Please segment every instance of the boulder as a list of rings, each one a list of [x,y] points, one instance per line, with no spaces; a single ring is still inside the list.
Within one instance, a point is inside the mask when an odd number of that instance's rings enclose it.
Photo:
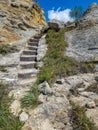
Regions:
[[[96,105],[94,101],[91,101],[87,103],[86,106],[87,108],[91,109],[96,107]]]
[[[38,86],[38,88],[39,92],[43,93],[45,95],[53,93],[52,92],[52,90],[47,82],[46,81],[44,82]]]
[[[51,20],[48,24],[49,28],[53,29],[57,31],[61,28],[64,28],[64,23],[54,19],[55,20]]]
[[[23,122],[27,121],[28,119],[28,114],[26,112],[22,112],[19,117],[20,121]]]

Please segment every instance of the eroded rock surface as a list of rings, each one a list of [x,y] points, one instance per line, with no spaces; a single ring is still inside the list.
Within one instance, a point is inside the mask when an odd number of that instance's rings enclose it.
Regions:
[[[79,61],[90,62],[88,61],[93,61],[97,62],[98,60],[98,5],[96,4],[92,4],[87,10],[84,14],[83,17],[79,20],[77,24],[77,28],[72,31],[70,31],[65,34],[65,38],[67,41],[69,45],[70,46],[66,49],[65,53],[67,53],[65,54]]]
[[[20,0],[22,1],[18,0],[13,0],[15,1],[10,0],[6,0],[2,1],[2,0],[0,2],[0,43],[6,43],[10,44],[25,37],[26,32],[34,30],[36,28],[41,27],[46,25],[44,14],[44,12],[39,6],[36,2],[32,2],[31,0]],[[31,32],[29,32],[28,35],[26,35],[27,38],[30,33]]]

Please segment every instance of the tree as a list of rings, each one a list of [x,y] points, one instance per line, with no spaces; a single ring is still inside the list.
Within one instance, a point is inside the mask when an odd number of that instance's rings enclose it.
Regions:
[[[70,16],[76,20],[77,20],[81,17],[83,13],[83,9],[82,6],[75,6],[70,13]]]

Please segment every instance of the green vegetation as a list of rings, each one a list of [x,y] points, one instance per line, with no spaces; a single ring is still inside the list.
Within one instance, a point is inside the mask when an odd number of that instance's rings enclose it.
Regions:
[[[94,72],[95,66],[95,64],[93,62],[93,61],[89,63],[82,63],[84,62],[80,63],[80,71],[81,73],[85,73]]]
[[[25,107],[30,107],[34,108],[35,107],[41,103],[38,99],[39,94],[38,89],[36,84],[35,83],[32,87],[32,91],[23,97],[21,101],[22,102],[22,106]]]
[[[47,81],[50,83],[56,82],[55,81],[57,76],[60,77],[68,75],[75,74],[76,67],[78,66],[78,63],[72,59],[64,55],[64,52],[65,48],[69,45],[65,42],[64,38],[64,34],[66,30],[67,31],[66,29],[61,29],[57,32],[54,30],[48,30],[46,38],[48,46],[48,49],[46,55],[43,60],[44,64],[42,68],[40,69],[41,71],[38,78],[38,83],[40,83],[46,80]]]
[[[74,104],[73,102],[72,105],[72,112],[71,110],[70,116],[72,124],[74,130],[98,130],[98,129],[95,125],[95,124],[92,119],[87,117],[86,113],[85,108],[79,106]]]
[[[18,118],[19,117],[15,117],[10,111],[9,106],[9,104],[11,100],[7,97],[9,96],[7,96],[9,91],[8,90],[9,84],[6,84],[2,82],[0,82],[0,130],[21,130],[21,129],[23,125],[24,124],[20,122]]]
[[[76,74],[80,72],[87,72],[91,71],[90,72],[94,70],[94,65],[92,63],[88,64],[84,63],[79,63],[73,59],[65,55],[64,52],[66,48],[68,45],[64,38],[64,35],[67,30],[68,29],[61,29],[58,31],[52,30],[48,30],[46,38],[48,46],[48,49],[46,54],[44,58],[43,59],[44,65],[39,69],[41,70],[37,81],[38,84],[44,82],[42,81],[46,81],[51,84],[51,83],[55,82],[56,78],[58,77],[60,78],[64,76],[72,75]]]
[[[13,53],[17,51],[19,50],[15,47],[17,46],[12,46],[8,44],[0,44],[0,54],[4,55],[9,53]]]

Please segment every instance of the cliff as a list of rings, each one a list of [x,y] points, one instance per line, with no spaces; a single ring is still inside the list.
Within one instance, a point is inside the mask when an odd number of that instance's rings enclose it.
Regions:
[[[79,18],[81,19],[77,21],[77,25],[75,29],[71,31],[67,32],[65,36],[67,41],[69,45],[69,47],[67,48],[65,53],[69,56],[79,61],[83,61],[87,62],[92,61],[97,62],[98,60],[98,5],[94,3],[95,4],[90,5],[88,9],[85,12],[83,16],[83,17]]]
[[[1,0],[0,3],[0,43],[11,43],[20,39],[23,37],[26,37],[26,32],[31,31],[33,29],[39,28],[46,25],[46,23],[43,9],[40,8],[38,4],[39,3],[33,2],[30,0],[13,0],[15,1],[11,0]]]

